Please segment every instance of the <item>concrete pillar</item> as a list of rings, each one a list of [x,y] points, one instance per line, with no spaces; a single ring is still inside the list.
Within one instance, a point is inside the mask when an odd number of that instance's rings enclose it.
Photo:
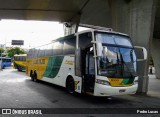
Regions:
[[[124,33],[126,33],[130,36],[132,40],[134,45],[141,46],[145,47],[147,50],[149,54],[153,32],[153,28],[155,11],[155,6],[154,8],[156,1],[154,0],[113,0],[111,3],[112,24],[112,26],[113,30]],[[146,94],[148,90],[148,59],[147,61],[141,62],[138,63],[138,68],[137,68],[139,79],[139,85],[137,93],[144,94]]]
[[[160,79],[160,39],[153,39],[152,42],[152,50],[151,54],[152,52],[152,57],[154,62],[155,72],[156,78]]]

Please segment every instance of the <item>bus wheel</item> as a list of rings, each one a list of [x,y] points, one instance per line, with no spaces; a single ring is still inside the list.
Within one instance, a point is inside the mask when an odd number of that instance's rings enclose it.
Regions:
[[[4,69],[5,69],[6,66],[5,65],[1,68]]]
[[[22,71],[19,67],[18,70],[19,71],[21,72]]]
[[[69,79],[68,77],[66,84],[66,88],[68,93],[73,94],[75,90],[74,79],[70,77]]]
[[[17,66],[17,70],[20,71],[21,71],[20,67]]]

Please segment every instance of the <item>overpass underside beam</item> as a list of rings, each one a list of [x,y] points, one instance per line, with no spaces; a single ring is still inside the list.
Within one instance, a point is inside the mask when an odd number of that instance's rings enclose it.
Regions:
[[[155,10],[155,0],[140,0],[142,1],[136,0],[113,0],[112,2],[111,0],[111,5],[112,23],[112,29],[121,32],[126,33],[130,35],[134,45],[141,46],[145,47],[148,51],[148,55],[150,53],[151,43],[153,35],[153,31]],[[139,78],[139,85],[137,93],[144,94],[146,94],[148,90],[148,59],[147,61],[141,62],[138,63],[138,65],[137,70]]]

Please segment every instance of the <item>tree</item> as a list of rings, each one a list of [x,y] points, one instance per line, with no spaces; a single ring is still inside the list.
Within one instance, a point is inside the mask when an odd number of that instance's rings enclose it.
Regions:
[[[4,50],[3,48],[0,48],[0,57],[3,56]]]
[[[9,57],[12,57],[16,54],[25,54],[26,52],[22,49],[18,47],[14,47],[16,48],[12,48],[7,51]]]

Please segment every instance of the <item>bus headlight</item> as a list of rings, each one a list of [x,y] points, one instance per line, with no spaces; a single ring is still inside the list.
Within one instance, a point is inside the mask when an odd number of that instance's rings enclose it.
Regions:
[[[104,80],[96,79],[96,83],[104,85],[110,85],[110,83],[108,81]]]

